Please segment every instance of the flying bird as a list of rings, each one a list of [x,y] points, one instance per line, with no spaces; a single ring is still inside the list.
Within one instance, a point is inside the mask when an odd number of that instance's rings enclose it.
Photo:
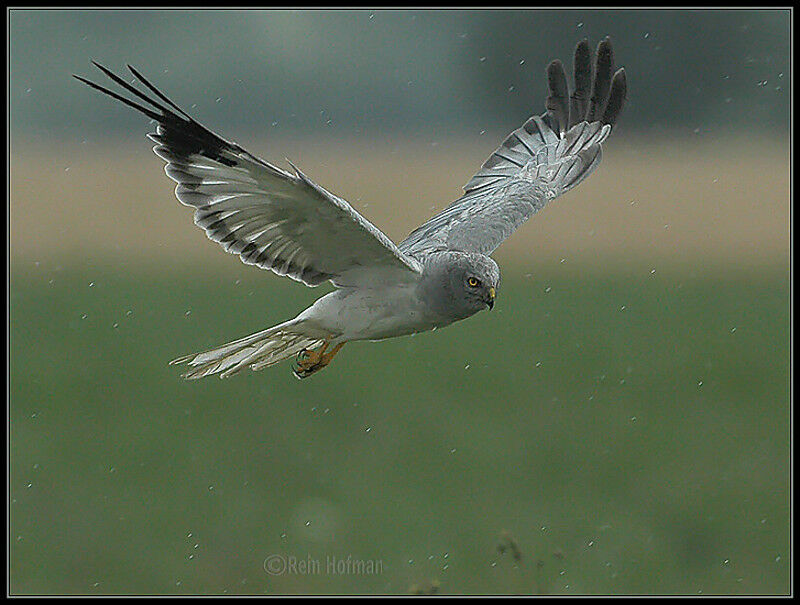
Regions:
[[[601,148],[623,108],[627,92],[625,69],[614,70],[613,47],[607,37],[598,44],[595,59],[586,39],[577,44],[574,55],[574,85],[570,95],[563,63],[554,59],[547,68],[548,93],[545,113],[531,117],[508,137],[463,188],[464,194],[396,244],[345,201],[313,181],[291,163],[291,172],[256,157],[237,144],[224,139],[195,121],[130,65],[128,69],[147,91],[140,90],[98,63],[93,64],[137,101],[76,75],[76,79],[137,110],[157,122],[156,132],[148,135],[156,144],[153,151],[166,162],[166,174],[177,183],[175,193],[180,202],[194,209],[194,222],[213,240],[247,264],[265,268],[313,287],[329,281],[336,287],[291,320],[215,348],[175,359],[172,364],[187,364],[183,378],[196,379],[215,374],[226,378],[244,369],[259,370],[296,356],[295,376],[303,379],[326,367],[347,341],[379,340],[443,327],[495,306],[501,271],[490,255],[521,224],[555,198],[576,186],[595,170],[601,159]]]

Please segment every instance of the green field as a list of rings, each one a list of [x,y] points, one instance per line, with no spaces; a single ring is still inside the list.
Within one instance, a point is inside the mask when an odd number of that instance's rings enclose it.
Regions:
[[[231,272],[206,274],[107,265],[71,269],[48,262],[12,266],[10,291],[10,587],[12,593],[164,594],[277,593],[405,593],[433,588],[441,593],[686,593],[787,594],[790,589],[789,279],[786,266],[743,275],[708,270],[584,269],[571,263],[537,265],[533,278],[507,267],[496,308],[444,330],[391,341],[349,344],[328,369],[301,383],[291,375],[289,364],[231,378],[184,382],[167,360],[255,331],[291,316],[321,293],[242,267],[230,258]],[[263,561],[271,555],[321,561],[319,573],[266,574]],[[327,558],[380,561],[380,574],[329,573]],[[497,548],[505,534],[514,538],[522,558]]]

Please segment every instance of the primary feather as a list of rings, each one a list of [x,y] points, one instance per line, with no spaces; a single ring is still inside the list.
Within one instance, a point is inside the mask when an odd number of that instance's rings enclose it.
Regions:
[[[328,280],[339,286],[369,285],[376,282],[409,280],[420,273],[420,263],[400,252],[394,243],[345,201],[322,188],[293,166],[294,175],[254,156],[236,144],[225,140],[196,122],[132,67],[131,72],[155,97],[147,95],[101,65],[94,64],[117,84],[146,104],[141,104],[79,76],[79,80],[141,112],[159,123],[155,133],[148,135],[156,144],[153,151],[167,163],[165,171],[178,184],[174,193],[181,202],[194,208],[194,221],[212,239],[245,262],[314,286]]]
[[[464,195],[410,234],[399,246],[404,253],[417,256],[443,250],[453,250],[490,254],[518,227],[551,200],[573,188],[594,171],[601,158],[601,145],[608,136],[622,109],[626,95],[625,72],[621,69],[613,75],[613,53],[610,41],[606,39],[599,44],[593,81],[591,52],[585,40],[578,44],[575,53],[575,86],[570,97],[563,65],[558,61],[552,62],[547,68],[548,89],[545,114],[531,118],[520,128],[513,132],[487,160],[464,188]]]

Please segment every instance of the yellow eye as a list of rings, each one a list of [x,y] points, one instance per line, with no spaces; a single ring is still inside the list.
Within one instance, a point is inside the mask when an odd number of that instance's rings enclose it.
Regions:
[[[469,286],[473,287],[477,287],[480,283],[478,279],[474,277],[469,277],[468,282]]]

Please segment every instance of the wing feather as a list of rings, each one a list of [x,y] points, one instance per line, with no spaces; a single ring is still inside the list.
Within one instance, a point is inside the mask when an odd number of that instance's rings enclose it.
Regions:
[[[158,122],[155,133],[148,135],[155,143],[154,152],[166,162],[165,172],[176,184],[175,195],[181,203],[194,208],[194,222],[227,251],[239,255],[242,261],[314,286],[329,280],[338,286],[366,285],[387,280],[398,281],[415,279],[422,270],[419,262],[401,252],[393,242],[346,202],[315,183],[292,164],[292,173],[257,158],[236,144],[223,139],[195,121],[132,67],[128,66],[132,74],[155,96],[151,97],[101,65],[93,63],[110,79],[141,102],[135,101],[79,76],[74,76],[89,86],[118,100]]]
[[[596,169],[602,156],[602,144],[608,136],[624,105],[627,89],[624,70],[620,69],[613,75],[613,51],[609,39],[604,39],[598,46],[596,64],[593,71],[591,51],[585,39],[576,46],[574,61],[574,90],[570,96],[563,67],[559,61],[551,62],[547,70],[549,92],[546,101],[546,113],[532,117],[508,137],[464,187],[464,195],[410,234],[399,246],[404,253],[419,257],[432,252],[451,249],[490,254],[517,228],[551,200],[576,186]]]

